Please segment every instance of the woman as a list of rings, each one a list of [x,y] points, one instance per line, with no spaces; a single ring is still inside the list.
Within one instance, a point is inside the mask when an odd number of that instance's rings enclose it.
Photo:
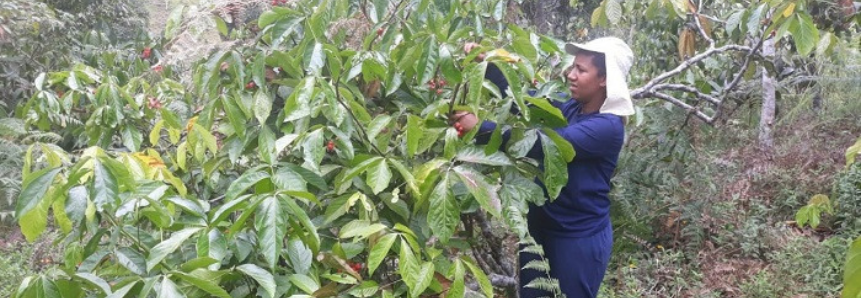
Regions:
[[[551,268],[550,276],[558,279],[562,291],[568,298],[585,297],[596,297],[607,267],[612,247],[612,228],[609,215],[610,204],[609,199],[610,183],[624,139],[623,117],[634,114],[626,79],[633,61],[633,54],[625,42],[617,38],[607,37],[593,40],[585,44],[567,44],[565,48],[567,53],[575,56],[574,64],[566,76],[572,99],[563,103],[551,101],[567,118],[568,125],[554,130],[572,144],[577,154],[567,166],[569,179],[558,198],[541,206],[531,205],[527,218],[530,233],[543,248]],[[545,291],[523,287],[541,273],[530,269],[520,269],[520,298],[548,296]],[[468,131],[476,127],[480,121],[473,113],[456,112],[454,126],[460,130]],[[487,77],[505,91],[507,83],[497,69],[488,68]],[[496,127],[495,123],[486,120],[479,127],[479,136],[489,135]],[[534,254],[520,253],[521,266],[536,258]],[[467,44],[464,49],[469,52],[476,44]],[[484,137],[476,139],[480,142],[485,141]]]

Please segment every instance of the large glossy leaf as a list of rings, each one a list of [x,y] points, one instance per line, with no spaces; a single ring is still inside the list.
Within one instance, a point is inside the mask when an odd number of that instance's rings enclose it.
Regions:
[[[230,201],[234,199],[256,184],[264,179],[269,178],[269,174],[264,172],[246,172],[230,184],[225,194],[225,200]]]
[[[146,261],[147,271],[150,271],[170,254],[177,250],[184,242],[194,234],[200,231],[203,228],[195,227],[186,228],[171,235],[171,237],[161,242],[152,248]]]
[[[471,272],[473,276],[478,283],[482,291],[486,297],[493,297],[493,287],[489,280],[487,276],[483,271],[483,270],[473,263],[467,259],[461,258],[461,260],[467,267]]]
[[[375,165],[370,167],[367,171],[366,183],[370,186],[374,194],[377,195],[388,187],[392,177],[392,173],[390,167],[389,169],[388,163],[384,161],[380,162]]]
[[[271,112],[272,108],[272,99],[267,93],[262,90],[258,90],[255,94],[254,101],[254,114],[257,119],[259,124],[265,124],[266,120],[269,116]]]
[[[488,165],[493,166],[508,166],[513,164],[509,158],[504,154],[500,152],[495,152],[489,155],[484,152],[485,151],[475,147],[465,147],[457,153],[455,159],[457,160],[471,163]]]
[[[181,292],[180,292],[176,284],[171,280],[170,280],[168,276],[164,276],[160,285],[160,289],[158,293],[157,298],[182,298],[187,297]]]
[[[38,235],[43,232],[47,224],[47,210],[51,203],[51,198],[45,198],[47,192],[61,168],[51,169],[47,168],[26,175],[22,184],[22,189],[16,204],[16,217],[23,233],[28,241],[34,241]]]
[[[480,105],[483,103],[482,98],[483,100],[482,94],[484,81],[485,79],[485,74],[487,66],[487,62],[481,62],[481,63],[474,65],[469,69],[467,77],[468,85],[467,103],[475,105]]]
[[[421,118],[414,115],[408,115],[408,119],[406,129],[406,152],[408,157],[412,157],[418,152],[419,144],[423,134],[423,121]]]
[[[399,257],[398,261],[399,273],[413,295],[410,296],[417,296],[415,288],[417,284],[421,270],[419,264],[419,260],[417,260],[415,255],[406,240],[401,239]]]
[[[252,264],[242,264],[244,265],[237,266],[236,269],[247,276],[248,276],[255,280],[265,291],[269,298],[274,298],[276,291],[276,283],[273,275],[268,271],[256,265]]]
[[[456,228],[460,220],[460,208],[458,203],[452,192],[451,185],[450,174],[447,172],[439,182],[430,195],[429,200],[430,207],[428,213],[428,224],[435,235],[439,238],[442,243],[447,243],[449,238],[453,235]]]
[[[416,66],[417,78],[417,84],[421,86],[425,85],[428,81],[432,79],[435,73],[438,62],[438,52],[439,46],[434,35],[432,35],[423,43],[423,52]]]
[[[425,262],[421,267],[419,272],[417,278],[415,285],[411,289],[412,297],[417,297],[421,295],[430,285],[434,279],[435,267],[433,262]]]
[[[806,57],[816,46],[819,42],[819,32],[811,17],[805,13],[798,13],[794,22],[790,24],[789,29],[799,54]]]
[[[565,158],[556,145],[556,143],[548,137],[542,134],[540,134],[544,159],[543,163],[544,167],[544,171],[543,180],[549,196],[551,200],[557,198],[562,188],[568,183],[568,175],[567,164]]]
[[[848,251],[844,271],[844,278],[843,276],[844,286],[842,296],[844,298],[855,298],[861,296],[861,270],[861,237],[858,237],[851,245]]]
[[[453,169],[460,179],[466,186],[469,191],[486,211],[489,212],[495,216],[500,216],[501,207],[496,185],[490,184],[485,176],[474,170],[464,166],[458,166]]]
[[[229,293],[215,282],[214,281],[205,279],[191,274],[187,274],[182,272],[174,272],[173,275],[178,277],[182,280],[204,291],[210,295],[215,297],[224,298],[229,298],[231,297]]]
[[[575,155],[575,151],[572,144],[566,140],[553,130],[545,128],[541,130],[545,135],[553,141],[566,163],[570,162],[574,159]]]
[[[368,265],[369,274],[372,275],[388,254],[395,241],[397,237],[397,234],[391,233],[392,234],[387,234],[378,240],[371,250],[368,256],[367,267]]]
[[[130,248],[120,248],[115,251],[116,259],[119,264],[127,269],[133,273],[139,275],[143,275],[147,272],[146,265],[146,258],[141,254],[134,250]]]
[[[418,183],[413,174],[408,170],[404,164],[399,161],[395,159],[387,159],[390,164],[399,172],[401,176],[405,181],[407,188],[414,196],[419,197],[421,196],[421,192],[419,188]]]
[[[103,161],[99,160],[94,163],[94,170],[92,192],[92,197],[97,209],[100,210],[107,204],[116,204],[118,199],[118,188],[117,181],[114,175],[104,163]]]
[[[311,268],[313,260],[313,252],[301,240],[297,238],[298,239],[291,239],[288,243],[287,249],[288,251],[288,256],[293,269],[296,273],[303,274],[308,274]]]
[[[112,291],[110,285],[102,278],[94,274],[90,273],[77,273],[74,277],[78,279],[82,280],[88,284],[94,286],[100,290],[106,295],[111,295]]]
[[[261,254],[269,267],[275,269],[282,250],[283,240],[287,232],[287,218],[283,211],[282,205],[278,197],[273,196],[264,199],[257,208],[255,219],[255,227],[257,231],[257,239]]]

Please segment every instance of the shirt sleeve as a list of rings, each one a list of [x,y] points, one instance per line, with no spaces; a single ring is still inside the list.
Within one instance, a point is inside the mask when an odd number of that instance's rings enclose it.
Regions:
[[[576,153],[575,159],[591,159],[603,157],[609,154],[617,152],[624,139],[624,131],[620,118],[613,115],[605,115],[607,116],[594,117],[582,121],[562,128],[554,129],[560,136],[572,144]]]

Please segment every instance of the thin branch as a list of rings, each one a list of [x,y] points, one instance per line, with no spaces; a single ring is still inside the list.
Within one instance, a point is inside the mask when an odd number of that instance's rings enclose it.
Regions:
[[[498,287],[502,287],[513,288],[517,287],[518,283],[516,278],[512,276],[506,276],[492,273],[488,275],[492,285]]]
[[[699,18],[699,9],[698,7],[698,12],[693,14],[693,18],[700,35],[704,37],[709,43],[709,49],[713,49],[715,47],[715,43],[714,39],[709,36],[705,30]]]
[[[651,92],[653,87],[671,77],[679,74],[683,71],[686,70],[697,63],[713,55],[729,51],[740,51],[751,52],[752,48],[747,46],[734,44],[730,45],[726,45],[718,48],[711,48],[682,62],[681,64],[674,69],[663,73],[654,78],[645,85],[636,89],[631,92],[631,96],[637,98],[644,97],[640,94]]]
[[[711,95],[704,93],[700,92],[697,88],[685,85],[679,84],[662,83],[655,85],[652,89],[652,91],[658,91],[665,90],[678,91],[692,93],[699,99],[705,100],[712,104],[716,105],[720,105],[723,101]]]
[[[374,140],[370,139],[369,135],[362,124],[360,123],[350,107],[342,100],[340,93],[340,78],[335,78],[335,85],[336,99],[345,110],[347,110],[351,117],[362,134],[364,135],[364,139],[366,139],[373,149],[383,156],[387,155],[382,151],[374,144]]]
[[[709,124],[713,123],[715,119],[714,117],[710,117],[701,111],[677,98],[667,94],[659,92],[651,91],[651,92],[644,94],[643,97],[653,97],[661,99],[669,102],[679,107],[696,116],[705,122]]]

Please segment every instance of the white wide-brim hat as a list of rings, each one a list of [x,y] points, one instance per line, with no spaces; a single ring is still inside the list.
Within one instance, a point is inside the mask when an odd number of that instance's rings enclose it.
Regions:
[[[565,49],[568,54],[576,56],[579,51],[583,50],[591,52],[601,53],[605,56],[606,74],[606,83],[607,97],[604,103],[600,109],[600,113],[605,113],[614,114],[620,116],[629,116],[635,113],[627,82],[627,76],[633,63],[633,53],[629,46],[621,39],[614,37],[604,37],[592,40],[584,44],[576,43],[570,43],[566,44]]]

